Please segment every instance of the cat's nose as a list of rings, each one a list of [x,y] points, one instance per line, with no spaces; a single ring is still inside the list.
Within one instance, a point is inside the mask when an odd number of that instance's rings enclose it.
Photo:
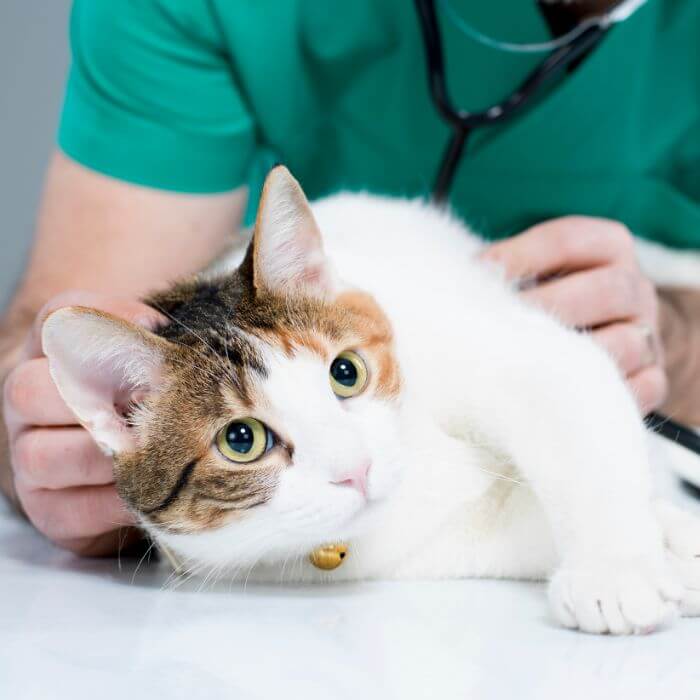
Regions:
[[[337,478],[331,482],[340,486],[347,486],[357,490],[366,499],[368,494],[367,490],[368,474],[371,466],[371,462],[365,461],[358,467],[343,473],[339,474]]]

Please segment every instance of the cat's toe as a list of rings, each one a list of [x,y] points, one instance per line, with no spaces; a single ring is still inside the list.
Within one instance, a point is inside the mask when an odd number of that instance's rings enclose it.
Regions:
[[[615,594],[621,612],[628,624],[629,630],[625,633],[646,634],[653,632],[670,622],[677,616],[678,608],[676,602],[667,599],[660,588],[652,583],[639,579],[632,579]],[[674,593],[674,597],[680,593]]]
[[[658,503],[656,509],[657,515],[662,528],[665,542],[667,560],[676,578],[684,589],[680,602],[680,611],[683,616],[690,617],[700,616],[700,519],[668,503]]]
[[[596,634],[646,634],[663,626],[675,617],[677,609],[676,601],[681,594],[680,588],[663,574],[648,567],[612,564],[605,566],[563,568],[552,579],[549,590],[550,600],[554,614],[558,621],[566,627]]]
[[[686,589],[679,606],[681,617],[700,617],[700,590],[696,590]]]
[[[700,558],[696,557],[682,557],[669,550],[667,553],[667,560],[677,579],[683,588],[683,592],[680,601],[680,607],[681,615],[685,617],[695,617],[700,616]]]
[[[682,559],[700,561],[700,519],[670,503],[664,502],[658,502],[655,508],[658,520],[661,526],[665,543],[667,550]]]

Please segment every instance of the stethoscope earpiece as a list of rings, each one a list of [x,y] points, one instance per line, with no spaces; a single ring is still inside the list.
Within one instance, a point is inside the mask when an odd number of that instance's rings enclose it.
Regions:
[[[608,3],[608,7],[601,13],[598,1],[589,13],[579,10],[586,2],[571,3],[566,0],[539,0],[540,8],[548,19],[557,13],[558,6],[569,16],[573,16],[572,5],[578,9],[578,16],[571,26],[553,38],[546,41],[530,42],[516,42],[503,40],[487,35],[465,19],[454,7],[451,0],[438,0],[440,7],[453,25],[472,40],[493,49],[513,53],[547,53],[569,45],[592,27],[606,29],[617,23],[625,21],[635,13],[648,0],[625,0]]]

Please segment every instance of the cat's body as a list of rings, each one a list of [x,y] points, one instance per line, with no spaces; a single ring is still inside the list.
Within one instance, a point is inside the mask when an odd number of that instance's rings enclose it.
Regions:
[[[476,258],[483,243],[447,214],[418,201],[409,202],[358,194],[341,194],[311,206],[324,239],[324,249],[342,280],[373,295],[392,322],[398,361],[403,375],[400,458],[402,477],[396,493],[373,514],[372,527],[360,535],[352,531],[338,532],[333,539],[350,542],[350,554],[343,566],[329,574],[312,566],[308,560],[309,547],[269,563],[255,551],[252,561],[244,558],[233,573],[249,581],[340,580],[363,578],[501,576],[544,579],[555,563],[550,531],[526,484],[519,480],[510,461],[479,433],[479,405],[470,390],[471,378],[480,373],[480,339],[493,331],[503,313],[495,304],[504,305],[509,314],[530,316],[532,310],[523,306],[497,269],[489,269]],[[242,262],[244,249],[216,263],[217,274],[233,272]],[[507,524],[515,519],[519,523],[516,533]],[[529,554],[523,558],[518,553],[524,546]],[[193,550],[202,538],[193,536]],[[506,329],[509,342],[517,335]],[[463,363],[471,364],[462,375]]]
[[[313,205],[313,213],[323,237],[324,254],[311,216],[293,180],[280,168],[271,175],[249,252],[219,262],[216,274],[154,298],[153,303],[173,319],[157,339],[119,327],[115,346],[144,344],[142,367],[132,368],[133,360],[113,362],[114,349],[102,338],[104,321],[77,311],[59,312],[50,319],[44,341],[58,386],[83,423],[117,456],[117,481],[123,495],[156,537],[188,567],[218,568],[245,580],[316,581],[376,578],[434,578],[478,576],[550,579],[553,610],[563,624],[589,631],[622,633],[655,628],[679,606],[688,614],[700,611],[700,524],[667,505],[652,505],[647,436],[634,402],[610,358],[587,337],[569,330],[546,314],[524,303],[498,271],[477,260],[481,242],[445,213],[423,204],[358,195],[339,195]],[[176,399],[195,404],[224,361],[234,364],[236,380],[214,402],[194,408],[190,422],[208,436],[220,435],[223,418],[208,425],[208,414],[253,415],[276,435],[256,462],[229,469],[209,438],[183,441],[172,475],[164,468],[160,433],[174,430]],[[87,331],[106,345],[95,353],[97,365],[122,368],[117,390],[144,388],[153,395],[125,427],[95,408],[104,398],[91,381],[78,376],[66,354]],[[344,350],[358,351],[369,375],[355,396],[328,390],[327,375]],[[350,555],[332,573],[315,568],[307,556],[316,546],[333,542],[347,543]],[[227,482],[246,477],[234,494]],[[193,359],[204,364],[199,375],[192,369]],[[159,381],[174,391],[156,391]]]

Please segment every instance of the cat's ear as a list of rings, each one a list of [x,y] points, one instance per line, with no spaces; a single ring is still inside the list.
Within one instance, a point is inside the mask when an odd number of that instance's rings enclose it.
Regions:
[[[330,296],[336,291],[337,284],[335,275],[324,253],[320,232],[302,188],[285,166],[277,166],[267,175],[260,202],[252,244],[253,266],[253,280],[256,289],[263,289],[284,295],[298,293],[324,298]]]
[[[53,312],[43,324],[42,341],[44,352],[48,359],[51,376],[65,402],[106,454],[118,454],[134,450],[137,446],[135,432],[127,419],[127,411],[132,401],[138,402],[162,381],[162,365],[169,343],[141,327],[104,313],[82,307],[66,307]]]

